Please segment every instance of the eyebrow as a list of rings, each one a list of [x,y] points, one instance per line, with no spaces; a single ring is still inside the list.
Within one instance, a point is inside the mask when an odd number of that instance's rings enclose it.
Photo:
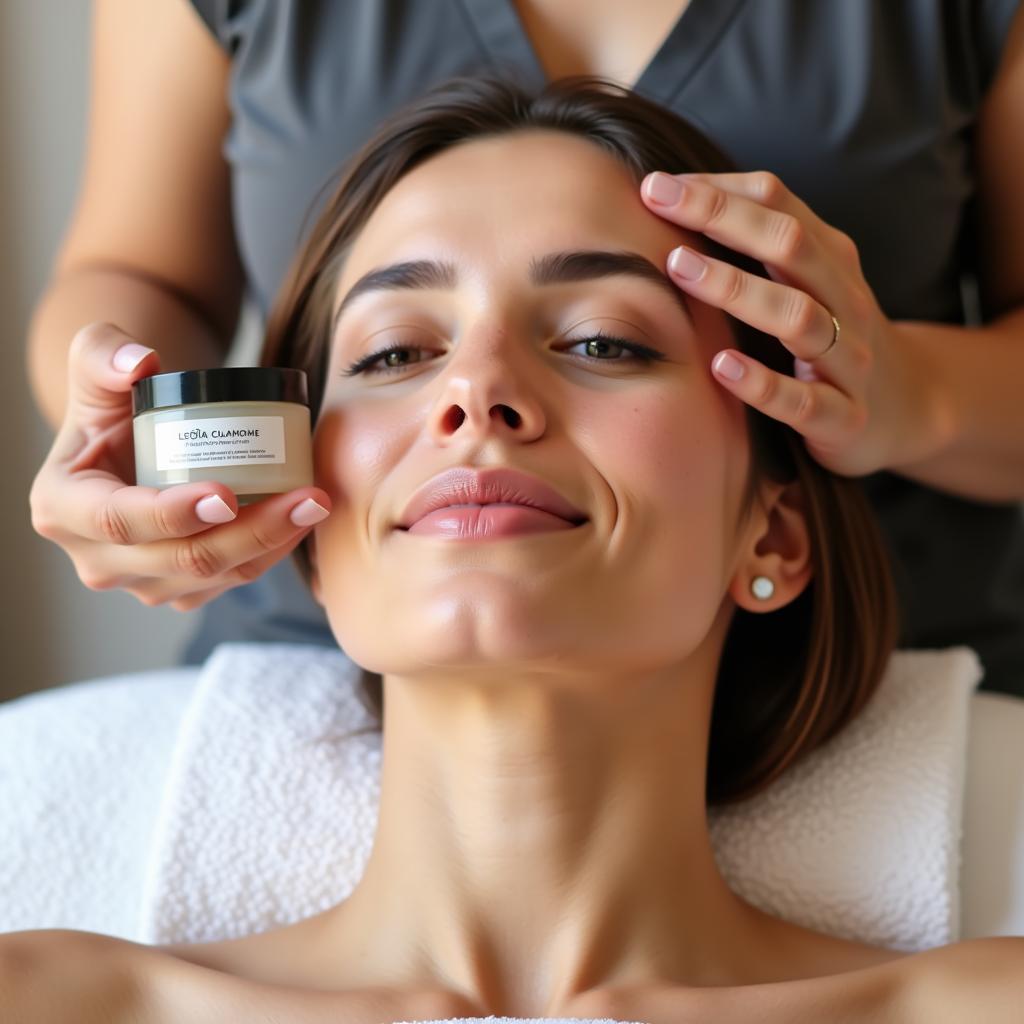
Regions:
[[[532,284],[540,286],[600,279],[613,276],[626,275],[652,282],[661,288],[681,310],[691,327],[695,326],[683,292],[673,284],[669,277],[642,255],[626,251],[579,250],[552,253],[530,262],[529,279]],[[416,260],[393,264],[370,271],[358,280],[348,291],[335,312],[331,329],[334,334],[343,311],[358,297],[370,292],[387,290],[426,289],[452,290],[458,285],[458,271],[454,263],[431,260]]]

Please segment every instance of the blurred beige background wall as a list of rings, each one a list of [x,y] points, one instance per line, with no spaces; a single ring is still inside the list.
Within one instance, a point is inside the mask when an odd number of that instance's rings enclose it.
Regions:
[[[197,612],[179,613],[169,608],[148,608],[126,593],[89,591],[81,584],[69,558],[52,543],[36,535],[31,527],[27,494],[50,445],[53,433],[37,411],[29,391],[25,362],[27,327],[31,312],[48,279],[50,264],[73,206],[82,159],[88,106],[90,0],[0,0],[0,316],[0,430],[3,473],[0,495],[0,700],[74,681],[174,664],[181,646],[196,624]],[[252,345],[257,328],[250,309],[244,317],[230,362],[241,361]]]

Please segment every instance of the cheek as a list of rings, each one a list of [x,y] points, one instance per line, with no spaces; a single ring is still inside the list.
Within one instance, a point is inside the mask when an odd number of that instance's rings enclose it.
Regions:
[[[367,638],[375,637],[395,592],[395,582],[380,568],[377,544],[390,517],[398,512],[395,504],[401,496],[386,501],[396,452],[403,441],[397,438],[394,410],[385,413],[383,403],[376,410],[371,404],[342,406],[325,403],[312,438],[315,482],[327,491],[333,502],[332,516],[316,530],[316,556],[321,600],[334,635],[343,649],[360,664],[372,665],[377,651],[372,642],[365,650]]]
[[[643,400],[611,402],[606,394],[590,423],[586,455],[611,491],[615,524],[609,535],[610,566],[620,583],[621,605],[637,608],[642,620],[632,625],[637,635],[667,658],[696,646],[710,628],[727,586],[734,546],[731,518],[737,497],[736,481],[742,477],[745,454],[742,436],[734,437],[735,423],[711,388],[681,386],[644,394]]]
[[[368,531],[372,526],[369,515],[385,516],[392,511],[373,498],[388,472],[388,453],[394,449],[386,425],[371,420],[372,412],[324,406],[313,435],[314,480],[330,495],[333,505],[332,515],[316,532],[317,559],[320,569],[320,583],[325,600],[336,598],[337,587],[346,575],[322,569],[343,564],[358,564]]]
[[[325,407],[319,418],[313,437],[314,472],[317,484],[329,493],[337,508],[346,515],[355,509],[366,509],[392,467],[396,452],[406,436],[404,425],[398,420],[393,409],[386,410],[383,404],[378,406],[353,404],[345,407]]]
[[[581,435],[589,456],[616,494],[621,514],[656,517],[670,516],[672,521],[682,526],[687,516],[721,515],[726,494],[726,473],[729,451],[728,434],[732,426],[711,394],[694,388],[677,386],[631,399],[611,400],[604,394],[589,415],[581,409],[579,422],[590,424]],[[665,524],[651,521],[651,527]]]

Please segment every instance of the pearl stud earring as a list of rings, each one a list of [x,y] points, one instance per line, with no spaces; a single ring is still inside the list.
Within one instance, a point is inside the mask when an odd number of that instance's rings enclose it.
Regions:
[[[763,576],[756,576],[751,583],[751,590],[755,597],[762,600],[766,600],[771,598],[774,592],[774,583],[770,578]]]

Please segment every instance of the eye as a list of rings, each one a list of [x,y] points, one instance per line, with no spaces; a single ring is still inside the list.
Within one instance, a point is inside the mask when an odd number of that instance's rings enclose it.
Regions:
[[[403,345],[393,345],[366,356],[355,362],[341,373],[345,376],[352,376],[365,373],[370,375],[391,373],[402,370],[406,366],[421,360],[418,359],[400,359],[380,368],[376,364],[381,360],[389,360],[393,356],[400,356],[404,353],[421,353],[425,350],[419,346]]]
[[[664,354],[645,345],[597,330],[584,338],[572,340],[570,348],[580,345],[587,346],[586,354],[581,357],[592,361],[617,362],[632,362],[636,360],[646,363],[664,359]],[[607,353],[609,349],[616,350],[625,350],[631,352],[635,359],[607,358],[593,353]]]
[[[638,361],[645,364],[664,359],[664,354],[645,345],[623,338],[606,334],[598,330],[592,334],[570,341],[569,349],[583,344],[588,346],[589,352],[573,357],[591,362],[631,362]],[[342,372],[343,376],[389,374],[402,371],[405,367],[423,361],[419,358],[412,359],[403,358],[403,354],[416,353],[419,357],[426,349],[415,345],[392,345],[361,358]],[[624,359],[607,355],[608,349],[629,351],[634,359]],[[385,365],[376,365],[383,360]],[[595,351],[604,355],[594,355]]]

